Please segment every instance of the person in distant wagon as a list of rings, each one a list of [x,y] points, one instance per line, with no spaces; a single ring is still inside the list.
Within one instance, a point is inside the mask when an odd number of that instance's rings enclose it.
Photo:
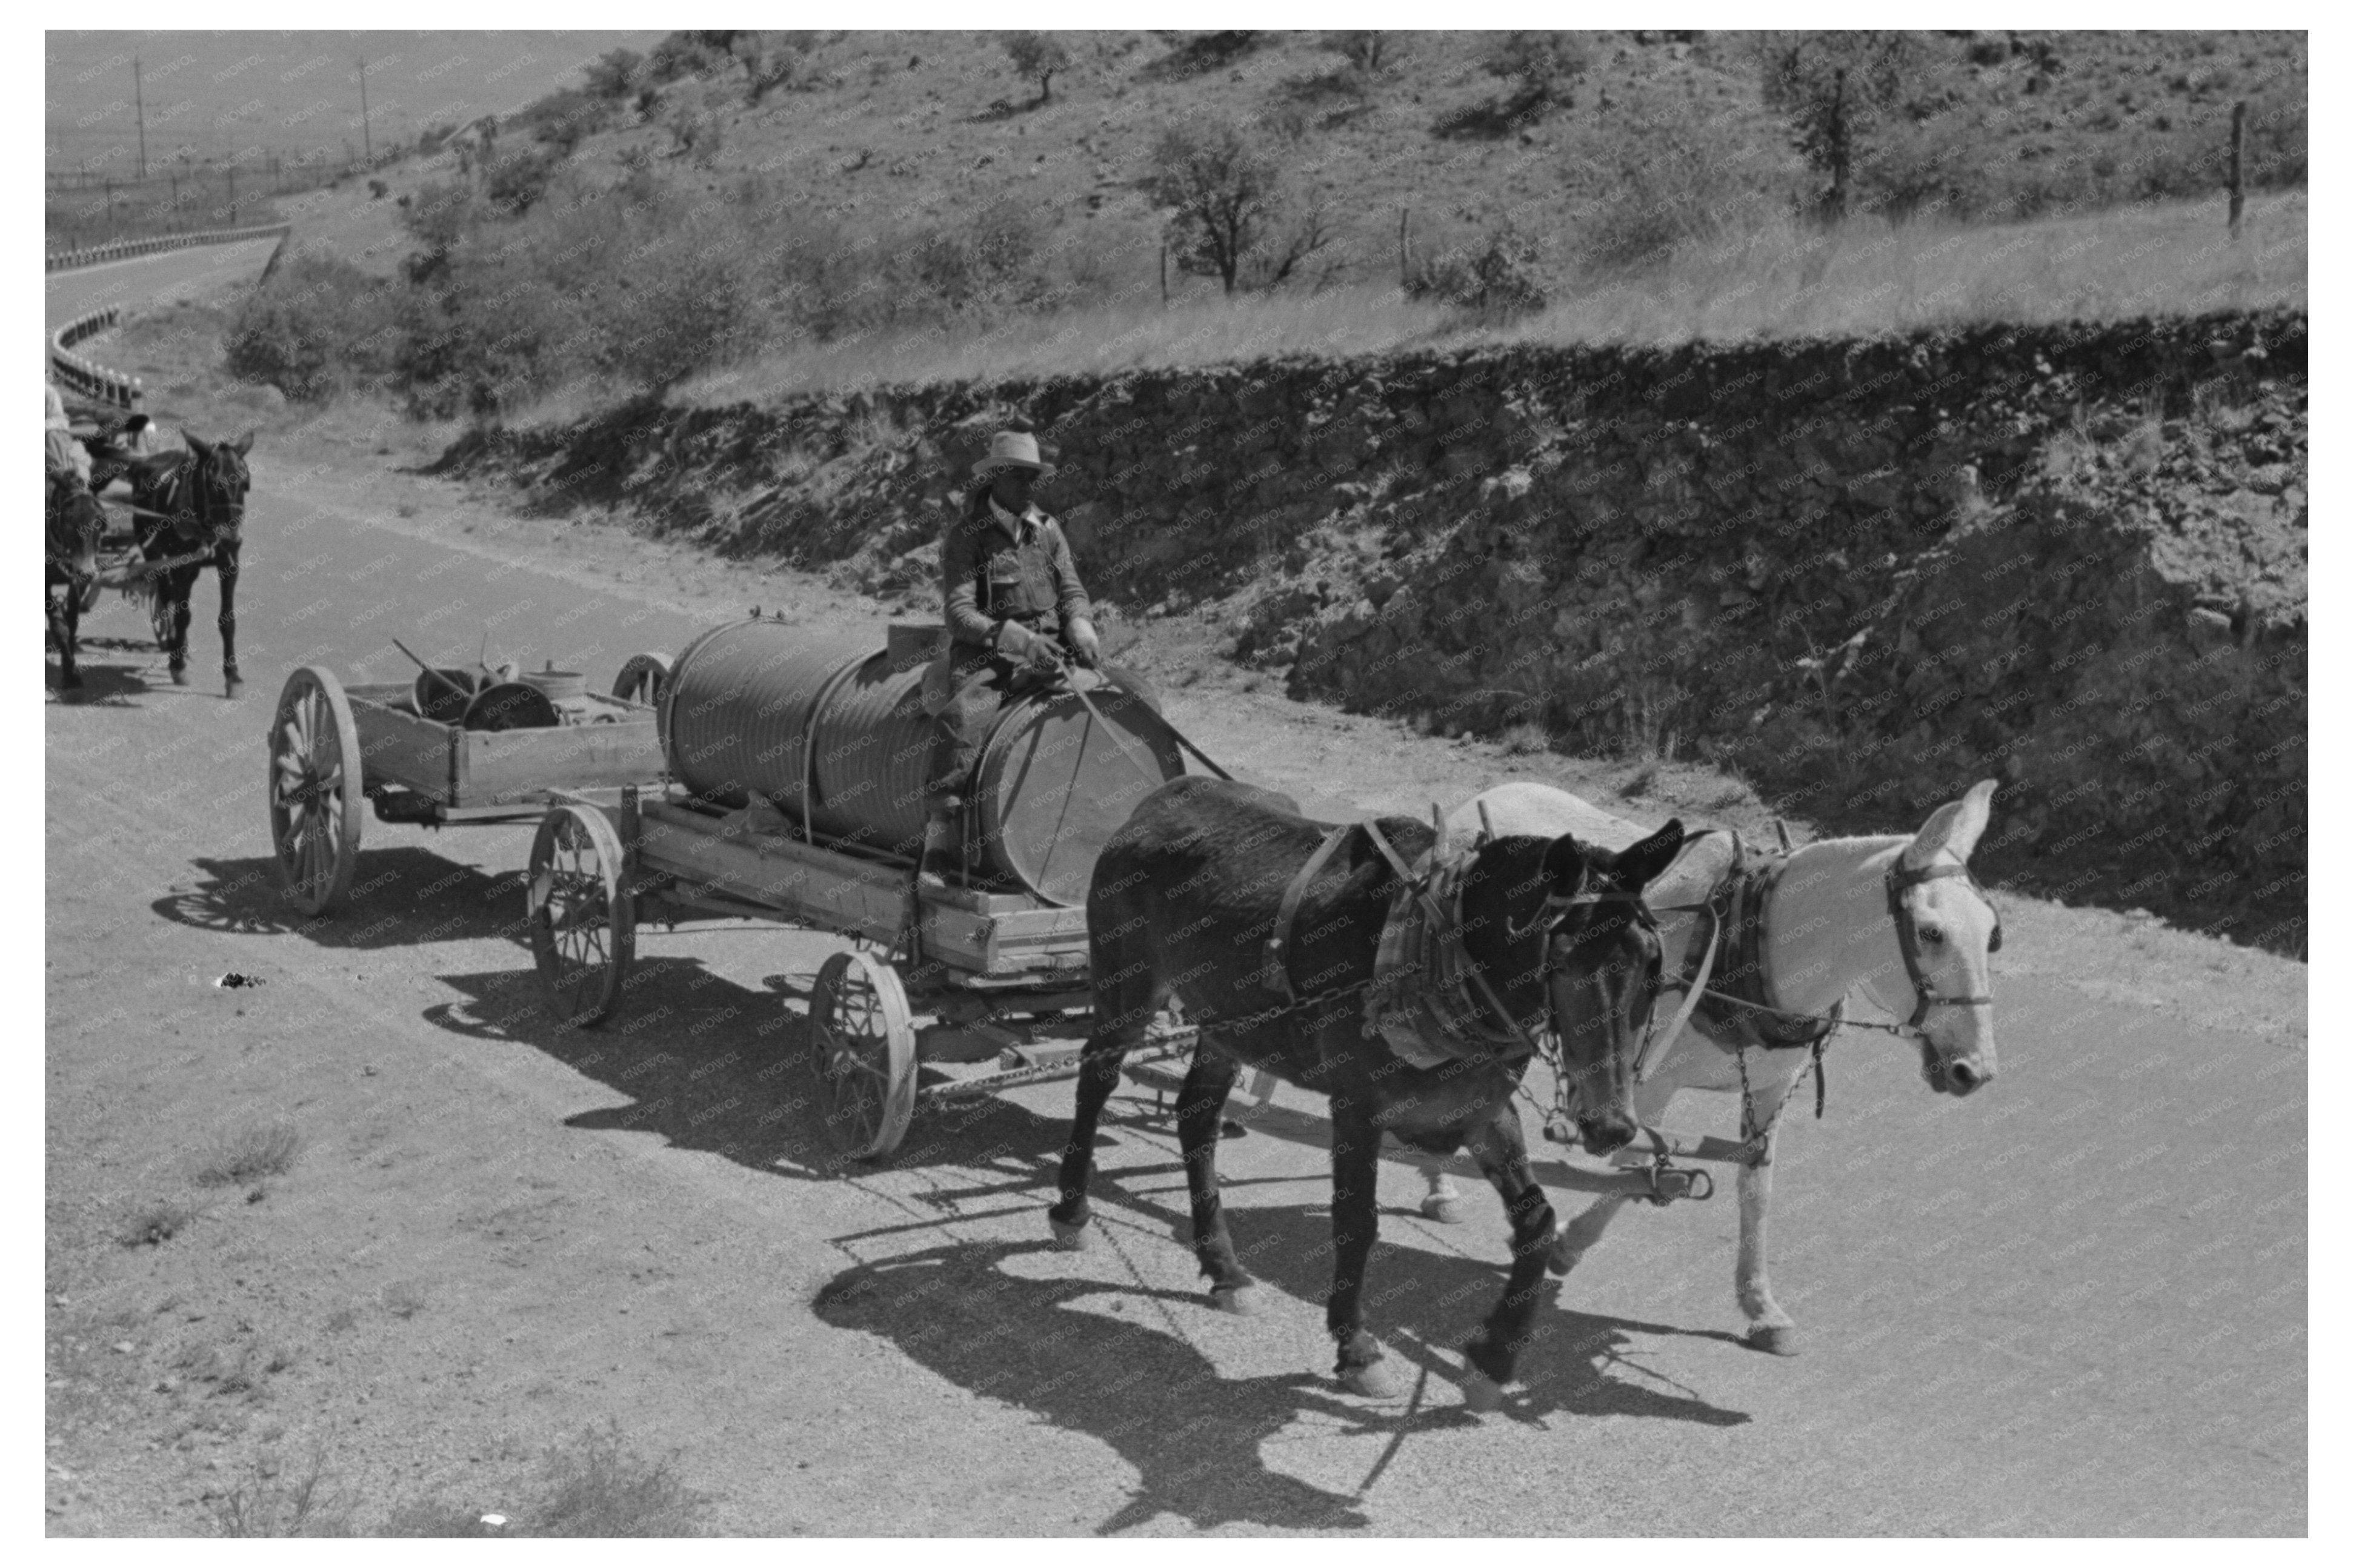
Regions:
[[[70,472],[86,487],[91,475],[91,460],[89,452],[72,434],[70,419],[54,379],[45,382],[45,470],[50,473]]]
[[[934,738],[927,776],[926,824],[919,875],[929,886],[946,884],[955,816],[964,807],[962,795],[992,721],[1021,680],[1052,678],[1069,658],[1092,668],[1101,653],[1089,601],[1060,525],[1032,500],[1034,487],[1055,470],[1042,460],[1033,434],[1008,429],[994,436],[988,455],[974,467],[976,483],[941,543],[941,568],[949,646],[926,684],[926,709],[934,714]]]

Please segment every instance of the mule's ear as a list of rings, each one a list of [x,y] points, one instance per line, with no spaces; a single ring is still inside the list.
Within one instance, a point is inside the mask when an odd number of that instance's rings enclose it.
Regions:
[[[231,449],[242,458],[250,452],[256,432],[249,429],[237,441],[231,445]]]
[[[1904,852],[1900,863],[1909,870],[1927,866],[1940,850],[1949,850],[1965,864],[1988,825],[1990,802],[1997,787],[1994,780],[1984,780],[1972,786],[1962,798],[1941,806],[1933,814]]]
[[[1576,897],[1584,890],[1588,873],[1588,866],[1584,851],[1571,835],[1562,834],[1547,847],[1541,868],[1548,897],[1564,899]]]
[[[212,446],[183,426],[180,433],[184,446],[201,458],[209,457]]]
[[[1684,835],[1679,819],[1672,819],[1652,835],[1620,853],[1617,866],[1617,879],[1629,888],[1638,889],[1646,886],[1666,869],[1681,850]]]

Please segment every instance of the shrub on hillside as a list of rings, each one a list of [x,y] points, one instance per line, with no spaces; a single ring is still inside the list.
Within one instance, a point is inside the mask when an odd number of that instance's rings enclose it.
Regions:
[[[533,140],[556,148],[562,153],[569,154],[586,135],[605,129],[616,121],[617,103],[607,98],[581,89],[562,89],[534,101],[515,116],[516,123],[528,132]]]
[[[294,256],[247,300],[227,333],[225,360],[231,374],[245,381],[273,385],[293,401],[321,402],[391,369],[395,300],[384,283],[340,259],[304,253]]]
[[[1490,320],[1507,320],[1543,310],[1548,300],[1538,275],[1541,250],[1535,236],[1514,226],[1506,219],[1495,225],[1475,242],[1445,249],[1414,265],[1404,285],[1409,298],[1439,300]]]
[[[1341,56],[1356,77],[1368,80],[1394,68],[1405,50],[1409,34],[1395,31],[1358,30],[1325,32],[1319,42],[1324,48]]]
[[[646,79],[648,66],[646,58],[630,48],[614,48],[584,68],[585,89],[593,96],[616,103],[625,102],[638,90]]]
[[[1040,235],[1029,208],[1009,200],[992,205],[969,225],[943,224],[919,233],[911,245],[901,247],[914,279],[924,290],[955,310],[997,300],[1018,284],[1038,251]]]
[[[1589,47],[1578,35],[1564,32],[1522,31],[1510,33],[1490,47],[1481,62],[1483,70],[1512,84],[1513,91],[1507,107],[1516,118],[1535,119],[1556,104],[1566,102],[1576,81],[1589,70],[1592,58]]]
[[[1605,193],[1580,215],[1577,251],[1587,265],[1601,272],[1626,273],[1663,263],[1678,248],[1754,231],[1787,209],[1803,171],[1791,153],[1750,132],[1735,115],[1696,113],[1697,105],[1647,98],[1621,107],[1605,119],[1590,146],[1595,186]]]
[[[554,145],[543,145],[503,156],[488,171],[482,189],[487,199],[511,214],[521,215],[536,204],[546,193],[556,174],[565,162],[565,151]]]
[[[420,247],[404,258],[404,270],[411,284],[429,284],[446,272],[450,251],[480,218],[470,184],[432,181],[419,189],[403,213],[401,225]]]
[[[604,325],[603,364],[638,387],[656,395],[685,378],[755,353],[764,339],[764,313],[756,308],[746,268],[725,247],[688,244],[625,282]]]

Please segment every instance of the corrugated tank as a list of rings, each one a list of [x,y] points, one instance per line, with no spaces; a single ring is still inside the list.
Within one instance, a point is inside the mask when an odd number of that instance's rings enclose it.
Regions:
[[[875,651],[868,638],[754,619],[712,629],[691,642],[676,660],[662,702],[659,732],[673,779],[698,797],[733,808],[765,799],[820,841],[862,845],[910,860],[920,851],[933,723],[920,707],[925,659]],[[1101,847],[1146,793],[1184,772],[1176,741],[1145,700],[1106,686],[1082,698],[1064,689],[1009,702],[987,737],[973,777],[965,783],[965,861],[975,881],[1066,905],[1082,904]]]

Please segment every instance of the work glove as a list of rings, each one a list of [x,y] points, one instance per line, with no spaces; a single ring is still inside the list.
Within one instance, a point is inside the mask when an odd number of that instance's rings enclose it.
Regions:
[[[1065,630],[1065,636],[1079,663],[1090,669],[1100,665],[1100,640],[1091,622],[1083,618],[1074,618]]]
[[[1060,649],[1052,638],[1045,636],[1033,636],[1025,651],[1025,661],[1031,669],[1043,673],[1059,673],[1063,669],[1064,662]]]

